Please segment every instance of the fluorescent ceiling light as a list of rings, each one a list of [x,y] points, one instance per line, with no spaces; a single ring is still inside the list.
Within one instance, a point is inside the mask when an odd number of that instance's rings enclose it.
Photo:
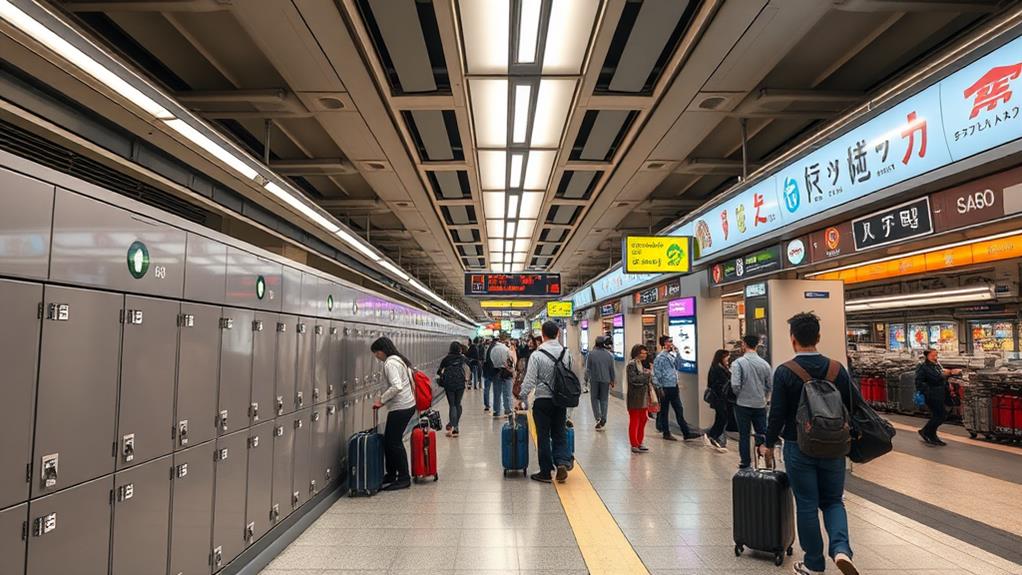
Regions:
[[[515,237],[515,229],[516,223],[512,221],[508,221],[506,225],[506,237],[511,238]]]
[[[115,92],[157,119],[166,120],[175,118],[171,113],[132,85],[24,12],[6,0],[0,0],[0,17],[9,22],[21,31],[57,54]]]
[[[501,264],[497,263],[492,263],[490,267],[490,271],[493,272],[498,273],[502,271],[503,267]]]
[[[508,204],[507,217],[517,217],[519,197],[516,195],[512,195],[508,197]]]
[[[496,218],[505,218],[505,192],[483,192],[484,213],[487,219]]]
[[[744,297],[744,291],[742,290],[741,290],[733,292],[721,294],[721,298],[740,297]]]
[[[333,233],[340,231],[340,227],[321,214],[314,208],[308,205],[293,194],[285,190],[274,182],[269,182],[263,187],[270,193],[300,213],[330,232]]]
[[[558,148],[567,120],[577,80],[560,78],[546,78],[541,80],[538,92],[530,145],[534,148]]]
[[[536,55],[537,41],[539,34],[541,0],[521,0],[520,5],[519,33],[517,55],[517,63],[532,63],[536,61]]]
[[[502,263],[504,260],[504,252],[491,252],[490,257],[492,263]]]
[[[461,0],[458,4],[460,9],[462,34],[465,42],[466,66],[469,74],[482,75],[507,74],[508,69],[510,33],[510,0]]]
[[[478,152],[480,177],[482,188],[490,190],[504,190],[506,185],[505,179],[506,171],[506,152],[503,150],[481,150]]]
[[[502,251],[504,249],[503,240],[491,238],[488,241],[489,250],[492,252]]]
[[[542,192],[524,192],[522,196],[519,217],[526,219],[537,219],[540,210],[544,193]]]
[[[504,241],[504,245],[502,249],[502,251],[510,252],[514,251],[514,242],[512,239],[508,239]]]
[[[371,248],[360,239],[342,229],[340,229],[334,233],[352,247],[370,259],[375,262],[380,260],[380,256],[375,253]]]
[[[196,144],[205,151],[249,179],[255,179],[258,174],[256,170],[187,123],[179,119],[165,121],[167,126],[173,129],[190,141]]]
[[[504,272],[507,273],[512,271],[513,269],[511,263],[505,263],[503,267]]]
[[[525,267],[526,266],[522,263],[518,264],[513,264],[511,267],[510,271],[513,272],[520,272],[524,271]]]
[[[522,176],[524,159],[524,154],[520,153],[515,153],[511,155],[510,178],[509,188],[522,188]]]
[[[579,75],[592,32],[598,6],[598,0],[559,0],[551,3],[551,8],[543,58],[543,75]]]
[[[501,148],[507,146],[508,79],[480,78],[469,78],[469,85],[477,148]]]
[[[531,86],[527,84],[515,85],[513,128],[513,143],[518,144],[525,144],[527,135],[531,92]]]
[[[504,220],[487,220],[487,234],[490,239],[503,239],[504,235]]]
[[[512,255],[512,263],[524,263],[526,259],[526,254],[521,252],[517,252]]]
[[[527,239],[531,238],[537,220],[519,220],[516,232],[516,237],[522,239]]]
[[[389,261],[384,259],[378,260],[378,264],[403,280],[408,280],[409,276],[405,272]]]
[[[524,188],[533,190],[546,189],[556,154],[556,150],[532,150],[529,154],[529,159],[525,174]]]
[[[846,311],[850,312],[923,306],[973,302],[990,300],[994,298],[994,290],[990,285],[966,288],[945,290],[925,291],[913,294],[901,294],[897,295],[853,300],[846,302]]]

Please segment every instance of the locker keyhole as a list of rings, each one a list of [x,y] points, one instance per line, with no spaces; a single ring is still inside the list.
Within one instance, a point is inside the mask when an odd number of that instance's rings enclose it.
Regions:
[[[182,447],[188,444],[188,420],[181,420],[178,425],[178,432],[179,442]]]
[[[135,451],[134,446],[135,442],[135,438],[134,434],[127,434],[122,439],[122,455],[124,462],[129,462],[133,461]]]

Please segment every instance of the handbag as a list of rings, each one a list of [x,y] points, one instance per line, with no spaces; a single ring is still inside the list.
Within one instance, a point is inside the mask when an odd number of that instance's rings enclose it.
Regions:
[[[866,463],[883,455],[893,450],[893,441],[896,431],[888,421],[880,416],[868,405],[864,402],[855,402],[855,389],[853,385],[850,391],[850,398],[851,408],[849,412],[850,420],[850,433],[851,439],[848,457],[853,463]]]
[[[924,392],[918,389],[913,396],[913,401],[916,407],[921,409],[926,406],[926,398]]]
[[[650,413],[659,413],[660,409],[660,401],[654,386],[650,385],[647,385],[647,394],[648,402],[647,411]]]
[[[707,387],[704,392],[703,397],[703,401],[711,405],[716,404],[717,400],[716,394],[711,387]]]

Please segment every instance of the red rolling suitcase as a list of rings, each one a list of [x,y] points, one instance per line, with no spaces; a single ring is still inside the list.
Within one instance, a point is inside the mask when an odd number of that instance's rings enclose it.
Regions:
[[[434,481],[438,481],[436,443],[436,432],[430,428],[428,420],[423,418],[413,430],[411,438],[411,463],[413,480],[432,476]]]
[[[740,469],[732,479],[733,499],[733,533],[736,556],[740,556],[746,548],[773,553],[775,566],[783,565],[785,554],[792,555],[795,536],[794,502],[789,480],[785,472],[774,469],[753,468]]]

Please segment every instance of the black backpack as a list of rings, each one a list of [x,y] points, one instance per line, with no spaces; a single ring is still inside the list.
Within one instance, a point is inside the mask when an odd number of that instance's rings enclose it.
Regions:
[[[851,410],[851,442],[849,454],[849,459],[855,463],[866,463],[893,450],[893,438],[896,432],[892,425],[885,419],[881,417],[868,405],[863,401],[856,401],[857,391],[852,389],[850,394]]]
[[[465,368],[466,361],[463,357],[448,364],[443,370],[441,377],[440,386],[446,390],[455,390],[464,388],[466,384],[465,373]]]
[[[555,359],[548,351],[542,349],[538,350],[554,362],[554,369],[550,386],[553,393],[553,402],[557,407],[566,408],[572,408],[578,406],[582,388],[578,377],[563,361],[567,349],[563,348],[559,357]]]
[[[824,379],[816,379],[810,376],[803,367],[793,360],[783,364],[803,381],[803,388],[796,415],[798,445],[801,452],[810,457],[825,459],[844,458],[849,452],[851,440],[849,412],[835,384],[841,365],[831,360]]]
[[[490,346],[485,349],[483,368],[484,374],[488,377],[492,377],[496,372],[495,366],[492,361],[491,355],[495,344],[491,344]]]

